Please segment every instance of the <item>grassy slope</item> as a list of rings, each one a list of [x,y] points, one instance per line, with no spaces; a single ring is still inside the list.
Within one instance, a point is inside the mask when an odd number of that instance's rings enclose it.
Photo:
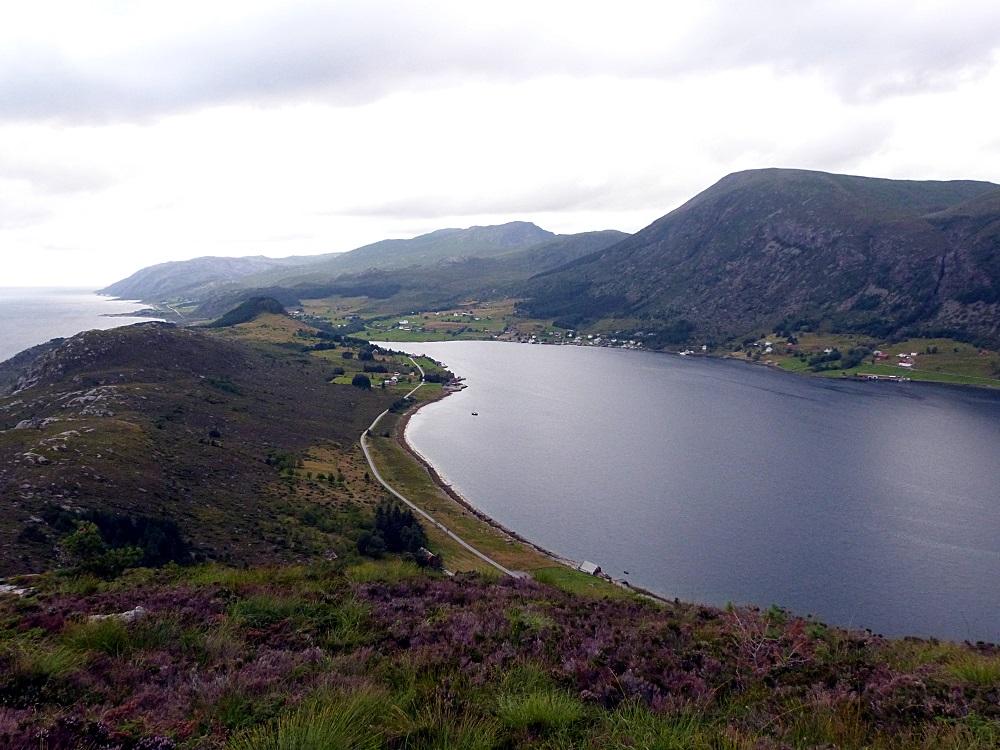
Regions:
[[[918,641],[888,641],[788,617],[777,611],[733,610],[580,597],[537,583],[490,577],[440,578],[397,560],[373,561],[341,560],[332,563],[243,570],[213,566],[158,571],[137,570],[112,583],[59,575],[35,578],[36,593],[24,599],[0,598],[0,739],[5,747],[94,748],[406,748],[676,748],[754,750],[797,748],[986,750],[1000,743],[1000,657],[995,650]],[[129,610],[140,604],[149,614],[133,624],[87,618]]]
[[[859,374],[893,375],[907,377],[915,381],[935,382],[984,387],[1000,387],[1000,353],[977,347],[951,339],[937,338],[913,338],[893,343],[881,343],[868,337],[846,334],[801,334],[795,351],[786,350],[781,337],[774,335],[768,339],[778,343],[776,351],[760,358],[788,371],[830,377]],[[810,372],[808,363],[797,356],[795,352],[803,352],[810,356],[821,352],[826,348],[835,348],[846,354],[852,347],[865,346],[885,352],[889,358],[872,363],[870,358],[860,365],[845,370],[837,369],[814,373]],[[917,352],[917,356],[913,358],[913,368],[899,367],[897,354]]]

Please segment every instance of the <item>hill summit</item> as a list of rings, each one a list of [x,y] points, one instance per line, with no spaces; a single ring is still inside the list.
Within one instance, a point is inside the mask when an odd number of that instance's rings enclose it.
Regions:
[[[230,310],[208,326],[215,328],[228,327],[251,321],[264,314],[287,315],[287,311],[281,303],[272,297],[258,296],[248,299]]]
[[[668,331],[679,341],[691,338],[724,340],[787,323],[864,332],[879,336],[901,333],[941,334],[1000,344],[1000,261],[1000,186],[987,182],[890,180],[789,169],[767,169],[733,173],[629,238],[534,278],[524,286],[527,315],[555,318],[572,327],[607,318],[630,320],[639,329]]]

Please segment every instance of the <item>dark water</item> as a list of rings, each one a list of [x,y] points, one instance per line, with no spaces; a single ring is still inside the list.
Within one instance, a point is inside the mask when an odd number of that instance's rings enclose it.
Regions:
[[[25,349],[57,337],[67,337],[86,330],[111,328],[139,322],[150,318],[123,318],[106,316],[137,311],[145,306],[138,303],[110,299],[94,294],[91,290],[60,288],[0,288],[0,362],[5,360]]]
[[[409,441],[474,505],[537,543],[574,559],[592,559],[613,574],[671,597],[713,603],[776,604],[841,625],[872,628],[875,632],[1000,641],[1000,393],[916,384],[834,382],[793,376],[741,364],[608,349],[518,345],[490,341],[395,345],[435,357],[466,378],[470,388],[421,410],[409,424]]]

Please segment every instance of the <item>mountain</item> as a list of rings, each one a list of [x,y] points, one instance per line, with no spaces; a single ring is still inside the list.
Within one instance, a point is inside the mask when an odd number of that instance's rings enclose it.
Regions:
[[[612,246],[535,277],[521,286],[523,314],[555,318],[573,327],[613,318],[619,324],[660,333],[663,341],[724,340],[786,324],[863,331],[882,336],[904,332],[943,333],[970,340],[1000,344],[1000,260],[1000,185],[975,181],[925,182],[879,179],[790,169],[767,169],[733,173],[631,237]]]
[[[206,297],[221,290],[238,286],[245,288],[262,288],[270,286],[291,286],[328,280],[342,275],[372,270],[431,264],[450,259],[503,255],[540,244],[557,236],[528,222],[512,222],[501,225],[439,230],[410,239],[385,240],[347,252],[271,259],[263,256],[232,258],[205,257],[150,266],[100,291],[106,295],[157,302]]]

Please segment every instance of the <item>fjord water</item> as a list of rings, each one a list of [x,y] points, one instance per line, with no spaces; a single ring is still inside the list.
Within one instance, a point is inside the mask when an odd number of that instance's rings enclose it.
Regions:
[[[150,318],[110,317],[137,311],[145,306],[134,302],[109,299],[85,289],[57,288],[0,288],[0,361],[4,361],[23,350],[57,337],[67,337],[86,330],[112,328],[148,320]]]
[[[890,633],[1000,642],[1000,393],[923,384],[858,383],[799,377],[739,363],[597,348],[519,345],[495,342],[399,343],[394,348],[431,355],[468,380],[468,389],[421,409],[408,424],[408,441],[472,504],[533,542],[572,559],[595,561],[611,574],[670,597],[721,605],[726,603],[777,604],[831,623]]]

